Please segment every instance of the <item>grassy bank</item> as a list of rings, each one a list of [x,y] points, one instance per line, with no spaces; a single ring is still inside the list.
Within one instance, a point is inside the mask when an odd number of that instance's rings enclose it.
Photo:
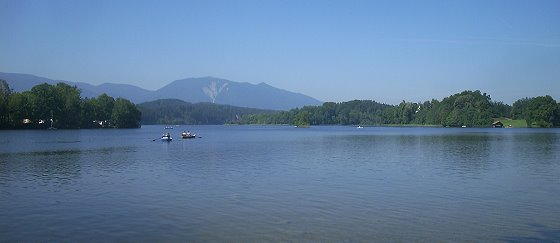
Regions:
[[[522,119],[523,120],[514,120],[509,118],[505,118],[504,117],[500,118],[494,118],[494,121],[501,121],[504,125],[504,127],[509,127],[511,126],[513,128],[525,128],[527,127],[527,123],[526,120]]]
[[[440,125],[422,124],[379,124],[374,126],[387,127],[443,127]]]

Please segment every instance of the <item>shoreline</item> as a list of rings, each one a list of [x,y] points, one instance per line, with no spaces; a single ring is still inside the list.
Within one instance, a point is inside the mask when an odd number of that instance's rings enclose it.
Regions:
[[[452,127],[439,125],[417,124],[387,124],[365,125],[352,125],[330,124],[322,124],[320,125],[309,125],[302,128],[321,127],[352,127],[356,128],[360,126],[364,128],[373,127],[391,127],[396,128],[400,127],[407,128],[485,128],[500,129],[489,126],[481,127]],[[0,131],[16,131],[21,130],[28,131],[32,130],[39,131],[53,131],[62,130],[66,131],[71,130],[111,130],[128,129],[126,130],[135,129],[139,129],[143,126],[164,126],[167,124],[143,124],[139,127],[129,128],[61,128],[50,130],[52,129],[32,128],[6,129],[0,129]],[[268,126],[289,127],[293,127],[296,125],[288,124],[243,124],[228,123],[224,124],[176,124],[172,126]],[[556,129],[560,127],[504,127],[502,128],[513,129],[527,128],[534,129]]]

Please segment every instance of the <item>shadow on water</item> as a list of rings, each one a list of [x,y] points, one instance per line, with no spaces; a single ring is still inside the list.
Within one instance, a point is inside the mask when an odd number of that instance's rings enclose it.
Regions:
[[[39,143],[46,144],[59,143],[78,143],[81,141],[79,140],[59,140],[57,141],[40,141],[35,143]]]
[[[500,239],[507,242],[540,242],[549,243],[558,242],[560,238],[560,229],[554,229],[544,225],[538,224],[529,224],[527,227],[531,229],[538,235],[534,236],[510,236]]]
[[[81,151],[77,150],[71,150],[69,151],[32,152],[30,153],[16,153],[12,154],[8,153],[0,154],[0,179],[4,178],[8,181],[15,180],[23,177],[17,175],[25,174],[30,175],[34,180],[55,181],[62,183],[68,182],[72,180],[80,177],[81,166],[79,162]],[[27,178],[26,176],[22,178]]]
[[[502,166],[513,163],[520,163],[537,171],[547,169],[551,166],[556,166],[559,160],[560,142],[560,136],[555,133],[525,133],[519,134],[497,133],[465,133],[461,134],[401,135],[371,135],[329,136],[325,138],[339,142],[328,142],[332,148],[342,146],[352,151],[357,143],[361,149],[371,150],[377,156],[383,158],[383,154],[394,157],[398,153],[398,158],[410,161],[428,161],[462,173],[474,173],[489,170],[493,166]]]
[[[86,167],[111,168],[121,166],[128,163],[125,156],[135,149],[131,147],[112,147],[108,148],[104,148],[84,150],[76,149],[65,150],[45,151],[6,153],[0,153],[0,183],[13,180],[16,178],[22,178],[21,174],[31,175],[31,178],[46,181],[54,181],[62,183],[66,183],[79,178],[84,166]],[[119,164],[115,162],[124,162]]]
[[[558,134],[550,133],[543,133],[541,134],[532,134],[528,135],[524,134],[517,134],[512,137],[516,142],[516,146],[512,153],[519,157],[523,157],[529,154],[537,154],[543,158],[540,162],[544,161],[548,161],[548,162],[557,160],[559,156],[558,152],[560,148],[560,137]]]
[[[445,167],[461,173],[478,173],[483,171],[487,171],[494,162],[492,159],[492,152],[495,148],[496,139],[492,137],[482,134],[467,134],[460,136],[442,136],[426,137],[425,140],[431,140],[431,143],[424,141],[423,148],[427,150],[431,160],[440,160],[441,163],[445,164]]]
[[[464,134],[459,136],[455,135],[432,135],[428,136],[406,135],[373,135],[333,136],[328,138],[337,141],[330,144],[329,150],[336,150],[338,146],[343,148],[347,151],[352,150],[366,150],[370,152],[369,157],[385,161],[397,163],[428,163],[464,173],[476,173],[487,170],[490,164],[495,162],[492,159],[492,151],[499,149],[499,144],[501,139],[483,134]],[[362,147],[355,149],[356,143]]]

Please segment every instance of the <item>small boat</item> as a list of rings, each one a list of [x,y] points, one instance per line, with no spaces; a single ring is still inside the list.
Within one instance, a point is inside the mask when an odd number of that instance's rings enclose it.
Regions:
[[[167,126],[163,129],[173,129],[173,127],[171,126]]]
[[[468,126],[464,125],[460,127],[465,128]]]
[[[168,142],[172,141],[172,138],[170,134],[168,133],[164,134],[161,138],[161,141],[165,141]]]
[[[363,127],[362,126],[358,126],[357,129],[363,129]]]
[[[187,139],[196,138],[196,134],[192,134],[189,132],[183,132],[181,133],[182,139]]]

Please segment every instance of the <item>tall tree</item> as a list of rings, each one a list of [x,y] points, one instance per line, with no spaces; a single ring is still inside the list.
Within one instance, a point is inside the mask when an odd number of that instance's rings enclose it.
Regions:
[[[293,124],[299,126],[308,126],[310,125],[309,120],[309,112],[304,110],[303,110],[299,112],[295,116]]]
[[[115,102],[114,98],[111,97],[106,94],[103,94],[92,100],[93,105],[94,103],[95,114],[96,120],[105,122],[111,120],[113,107]]]
[[[9,121],[8,119],[9,115],[8,114],[8,104],[9,98],[11,94],[11,91],[8,84],[5,80],[0,80],[0,129],[9,127],[8,126]]]
[[[61,100],[55,87],[46,83],[34,86],[31,90],[32,97],[31,104],[33,111],[33,118],[38,120],[42,122],[38,127],[46,127],[50,126],[50,122],[54,115],[59,115],[62,111],[62,107]]]
[[[61,106],[59,110],[61,113],[56,114],[55,118],[56,126],[59,128],[74,128],[80,126],[81,104],[80,91],[77,87],[73,86],[63,83],[58,83],[56,86],[56,90],[58,94],[60,101]]]
[[[114,103],[111,119],[113,125],[119,128],[136,128],[140,126],[139,120],[140,122],[141,113],[136,107],[133,103],[125,99],[117,98]]]
[[[537,127],[555,127],[560,126],[560,109],[558,108],[558,104],[552,97],[547,95],[548,96],[542,96],[531,98],[525,98],[518,100],[513,104],[512,111],[512,118],[517,119],[526,119],[528,126]]]
[[[99,123],[93,123],[96,119],[95,115],[95,106],[92,101],[91,99],[85,99],[81,100],[80,105],[80,128],[94,128],[99,127]]]
[[[557,119],[559,115],[558,107],[556,101],[552,97],[547,95],[548,96],[541,96],[530,99],[527,109],[525,110],[526,114],[525,115],[528,125],[538,127],[548,127],[559,126],[560,124],[556,123]]]
[[[29,119],[28,122],[33,122],[33,114],[32,103],[33,97],[32,99],[33,94],[28,91],[21,93],[15,93],[10,95],[8,103],[9,121],[9,128],[21,128],[26,127],[33,128],[36,123],[32,124],[25,124],[23,119]]]

